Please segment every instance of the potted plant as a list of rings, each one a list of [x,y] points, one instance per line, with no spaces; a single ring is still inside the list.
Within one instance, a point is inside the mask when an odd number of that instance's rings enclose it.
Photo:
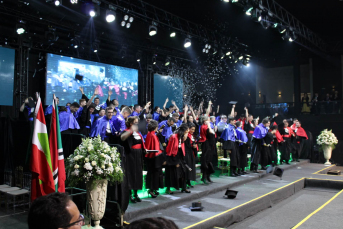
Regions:
[[[317,139],[317,143],[320,147],[321,151],[322,149],[324,153],[324,157],[326,160],[325,165],[331,165],[331,163],[329,161],[331,157],[332,153],[332,151],[335,147],[335,146],[338,142],[337,138],[336,137],[332,132],[332,130],[329,131],[326,129],[322,131],[321,132]]]
[[[95,225],[95,229],[101,228],[100,221],[103,217],[105,211],[107,192],[107,188],[108,182],[121,182],[123,178],[123,172],[120,164],[121,162],[119,153],[115,147],[110,147],[106,142],[102,141],[100,136],[97,137],[92,139],[92,138],[83,139],[81,144],[75,149],[74,153],[69,156],[67,162],[67,178],[70,183],[75,185],[80,182],[86,182],[88,206],[89,213]]]

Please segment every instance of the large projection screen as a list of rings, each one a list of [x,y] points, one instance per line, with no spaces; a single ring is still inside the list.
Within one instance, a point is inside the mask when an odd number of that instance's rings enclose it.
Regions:
[[[14,81],[15,59],[15,50],[13,49],[6,48],[0,47],[0,82],[1,80],[0,87],[0,105],[7,106],[13,106],[13,95]]]
[[[169,76],[165,76],[157,74],[154,74],[154,106],[157,106],[162,107],[167,97],[168,99],[169,97],[169,101],[166,107],[168,107],[171,105],[171,101],[174,100],[177,106],[179,107],[180,111],[182,111],[183,103],[183,80],[179,78]]]
[[[138,98],[138,70],[95,62],[69,57],[51,54],[47,54],[47,61],[46,94],[45,105],[51,105],[53,94],[60,98],[60,106],[64,106],[68,103],[77,102],[81,99],[81,94],[79,87],[83,87],[85,95],[89,98],[91,97],[96,87],[100,86],[100,93],[98,96],[100,99],[100,103],[104,103],[107,99],[108,93],[111,89],[113,93],[110,99],[117,99],[120,105],[128,105],[126,106],[137,104]]]

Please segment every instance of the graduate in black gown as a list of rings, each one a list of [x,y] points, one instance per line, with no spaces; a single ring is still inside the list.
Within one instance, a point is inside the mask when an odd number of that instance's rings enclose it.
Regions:
[[[196,163],[198,147],[196,141],[195,133],[196,129],[196,125],[192,123],[189,123],[188,126],[189,126],[189,130],[188,137],[185,142],[185,147],[186,153],[185,158],[186,164],[192,169],[190,170],[186,169],[186,182],[189,187],[194,187],[191,185],[191,181],[196,181]]]
[[[213,156],[215,152],[215,133],[213,129],[212,129],[210,125],[210,121],[208,116],[204,115],[203,117],[202,115],[202,120],[203,124],[200,128],[200,138],[198,142],[201,143],[201,148],[202,152],[200,162],[201,160],[201,167],[202,177],[201,182],[202,180],[205,184],[207,179],[208,182],[212,182],[211,178],[210,180],[210,175],[215,172],[213,166],[212,162]]]
[[[238,149],[239,153],[239,159],[240,164],[239,168],[240,168],[239,174],[244,175],[248,173],[245,170],[248,164],[247,158],[247,154],[249,147],[248,137],[247,137],[246,133],[242,128],[242,122],[237,121],[236,124],[237,130],[236,128],[237,138],[239,142],[239,145]]]
[[[181,188],[181,192],[191,193],[186,188],[186,170],[190,166],[186,165],[185,158],[186,153],[185,150],[185,146],[184,142],[188,137],[189,128],[188,128],[187,124],[182,124],[170,138],[167,146],[166,151],[167,164],[165,174],[165,186],[167,187],[166,194],[173,194],[170,189],[172,187],[178,190]]]
[[[250,170],[255,173],[258,173],[257,168],[258,170],[258,165],[260,162],[262,150],[262,146],[264,142],[264,138],[265,138],[268,132],[268,127],[270,126],[270,122],[269,119],[264,119],[261,121],[263,122],[256,126],[256,127],[252,136],[251,147],[251,168]]]
[[[148,193],[152,198],[156,198],[159,193],[158,189],[164,187],[163,182],[163,177],[162,166],[166,164],[165,155],[163,151],[164,149],[156,134],[158,130],[158,122],[154,120],[150,120],[148,124],[148,132],[145,143],[145,146],[147,150],[147,154],[145,156],[145,160],[147,165],[146,188],[149,189]],[[148,151],[153,150],[155,151]]]
[[[141,135],[138,131],[138,116],[132,116],[127,119],[126,123],[127,129],[122,132],[120,136],[121,141],[121,145],[124,147],[127,165],[126,166],[127,170],[123,172],[127,178],[128,182],[128,186],[130,194],[130,200],[132,203],[141,202],[141,200],[138,195],[137,191],[142,189],[143,183],[143,155],[145,151],[145,146],[143,141],[143,137]],[[131,190],[133,190],[133,197],[131,194]]]
[[[287,163],[285,164],[289,164],[290,156],[290,154],[292,151],[293,150],[292,137],[295,136],[293,131],[289,126],[289,124],[287,120],[284,120],[284,128],[281,133],[283,138],[283,141],[280,148],[281,156],[280,164],[282,164],[284,160]]]
[[[296,139],[295,146],[295,150],[296,148],[294,155],[293,154],[293,159],[298,162],[301,154],[302,153],[305,141],[309,139],[308,138],[306,131],[301,127],[301,122],[298,120],[296,123],[296,128],[294,131],[296,136],[295,139]]]

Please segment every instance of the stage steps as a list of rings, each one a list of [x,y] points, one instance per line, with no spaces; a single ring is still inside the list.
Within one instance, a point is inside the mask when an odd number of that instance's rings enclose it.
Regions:
[[[157,211],[164,210],[183,203],[186,202],[194,201],[209,195],[226,190],[228,188],[232,188],[252,182],[271,175],[272,174],[266,174],[265,171],[261,171],[261,173],[257,174],[249,174],[245,176],[237,177],[231,177],[223,175],[218,177],[212,176],[211,179],[215,182],[210,184],[203,184],[199,181],[194,187],[190,189],[193,193],[180,193],[180,191],[174,191],[174,195],[161,195],[154,199],[150,198],[144,198],[142,203],[130,204],[124,216],[124,220],[129,221],[146,216]],[[284,165],[278,166],[286,170],[287,170],[301,166],[310,162],[307,160],[300,160],[302,161],[297,163],[293,163],[290,165]]]

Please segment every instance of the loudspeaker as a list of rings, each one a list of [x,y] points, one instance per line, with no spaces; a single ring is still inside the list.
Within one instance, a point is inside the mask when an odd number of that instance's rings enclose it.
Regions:
[[[281,178],[282,178],[282,177],[284,170],[278,167],[275,167],[275,169],[273,175],[275,175]]]
[[[232,199],[236,198],[238,191],[232,190],[227,189],[224,195],[225,198],[225,195],[228,199]]]
[[[201,211],[204,207],[203,208],[201,202],[193,202],[192,204],[192,208],[191,206],[190,209],[192,211]]]

